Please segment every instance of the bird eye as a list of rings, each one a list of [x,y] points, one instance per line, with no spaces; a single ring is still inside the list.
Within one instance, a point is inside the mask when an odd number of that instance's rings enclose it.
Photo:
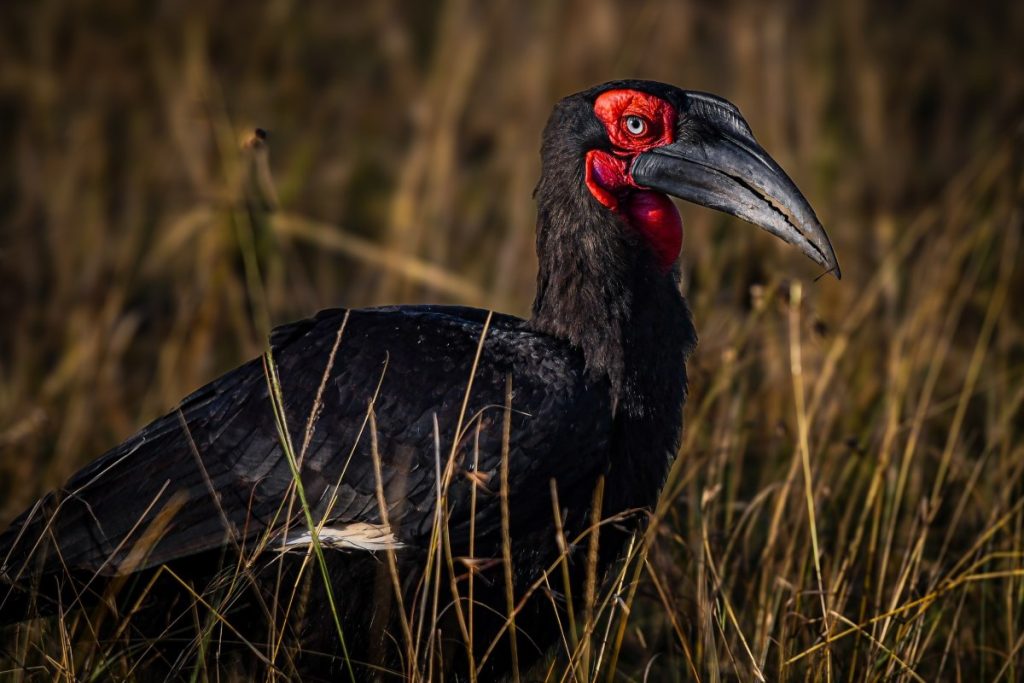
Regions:
[[[635,115],[630,115],[625,117],[624,122],[627,132],[635,136],[639,136],[645,134],[647,130],[647,122],[642,117]]]

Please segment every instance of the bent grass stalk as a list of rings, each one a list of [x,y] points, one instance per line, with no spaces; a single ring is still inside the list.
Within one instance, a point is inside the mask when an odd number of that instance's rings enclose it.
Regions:
[[[291,471],[307,526],[311,535],[311,544],[320,569],[331,614],[342,651],[346,669],[350,679],[355,683],[356,679],[349,656],[328,570],[317,530],[318,526],[313,519],[312,512],[306,497],[297,460],[291,446],[291,438],[288,429],[281,386],[271,352],[267,352],[263,357],[265,374],[267,379],[280,441]]]

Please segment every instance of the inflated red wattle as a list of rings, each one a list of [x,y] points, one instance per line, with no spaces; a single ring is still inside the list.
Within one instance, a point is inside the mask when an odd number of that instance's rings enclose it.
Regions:
[[[678,256],[682,243],[683,231],[681,218],[671,199],[662,193],[638,188],[629,176],[627,166],[628,160],[600,150],[591,150],[586,157],[586,184],[592,195],[606,207],[622,216],[628,224],[644,236],[655,253],[660,267],[664,270],[671,268]]]
[[[630,225],[640,231],[647,239],[655,253],[662,270],[668,270],[673,266],[680,252],[683,236],[682,220],[672,200],[664,194],[652,191],[639,190],[630,193],[622,207],[622,211]]]

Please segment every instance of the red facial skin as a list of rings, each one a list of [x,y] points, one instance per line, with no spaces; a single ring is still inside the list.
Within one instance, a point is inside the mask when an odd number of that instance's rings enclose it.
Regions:
[[[594,107],[595,114],[605,127],[613,147],[612,151],[592,150],[586,154],[586,186],[599,202],[624,218],[626,222],[645,237],[656,255],[660,269],[669,271],[677,259],[682,242],[682,222],[674,205],[666,195],[639,187],[628,173],[634,156],[653,148],[673,142],[676,111],[672,105],[658,97],[637,90],[608,90],[597,97]],[[627,127],[627,119],[632,116],[639,117],[644,123],[642,133],[631,132]]]

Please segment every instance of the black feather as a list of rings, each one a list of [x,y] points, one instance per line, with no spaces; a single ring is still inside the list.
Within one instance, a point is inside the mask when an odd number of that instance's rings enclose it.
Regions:
[[[554,480],[569,539],[588,529],[594,488],[605,477],[604,518],[652,507],[678,446],[686,387],[685,360],[697,339],[674,272],[660,272],[646,243],[591,195],[582,182],[584,152],[608,142],[592,111],[593,97],[608,87],[642,87],[684,106],[683,91],[646,81],[615,82],[565,99],[556,106],[543,136],[541,180],[537,187],[539,275],[531,321],[495,314],[490,320],[460,433],[456,428],[488,312],[463,307],[401,306],[349,311],[331,310],[273,331],[270,355],[278,375],[288,440],[301,463],[301,481],[316,524],[381,523],[368,414],[372,408],[389,524],[398,542],[397,560],[408,602],[415,600],[436,520],[437,476],[455,458],[446,522],[452,557],[469,556],[471,520],[474,526],[474,557],[499,561],[482,568],[478,585],[477,658],[504,625],[501,512],[498,496],[506,388],[511,380],[509,488],[515,594],[522,597],[559,555],[549,491]],[[85,468],[0,534],[0,578],[13,589],[0,597],[0,617],[24,619],[27,594],[56,602],[97,595],[129,573],[138,578],[166,563],[190,579],[210,603],[224,596],[238,557],[251,559],[260,541],[271,549],[246,566],[248,597],[230,597],[231,612],[251,640],[259,638],[280,581],[305,581],[307,604],[290,628],[303,649],[329,655],[301,668],[326,675],[340,670],[337,641],[320,586],[299,558],[276,553],[286,530],[306,529],[278,428],[264,360],[255,359],[195,392],[179,406]],[[400,631],[383,562],[371,553],[331,551],[328,560],[352,657],[392,667],[398,662]],[[535,595],[517,617],[520,663],[525,667],[549,651],[558,638],[550,600]],[[190,602],[177,583],[161,583],[153,592],[158,632],[191,621]],[[601,572],[616,558],[629,535],[628,525],[601,530]],[[507,674],[511,665],[507,643],[493,652],[484,681]],[[585,563],[570,558],[577,600]],[[453,634],[452,670],[466,664]],[[476,517],[471,519],[471,493],[478,486]],[[689,106],[712,107],[699,99]]]

